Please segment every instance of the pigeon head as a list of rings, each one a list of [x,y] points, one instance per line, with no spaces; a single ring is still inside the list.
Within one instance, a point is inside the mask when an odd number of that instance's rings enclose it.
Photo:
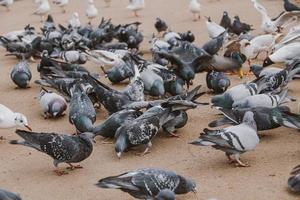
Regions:
[[[57,117],[61,116],[64,111],[65,111],[67,107],[66,102],[59,99],[56,99],[49,102],[49,112],[54,118]]]
[[[80,53],[78,63],[81,64],[85,64],[86,63],[88,58],[86,54],[84,53]]]
[[[16,125],[27,128],[28,130],[32,131],[32,130],[28,124],[28,122],[26,116],[20,113],[15,113],[15,118],[14,120]]]
[[[231,97],[229,96],[231,95],[229,95],[225,93],[225,94],[220,95],[216,95],[212,97],[211,102],[213,105],[214,106],[226,108],[232,108],[233,101]]]
[[[240,21],[240,20],[239,16],[234,16],[234,19],[238,21]]]
[[[264,61],[263,63],[263,67],[266,67],[273,64],[275,63],[269,58],[271,57],[267,57]]]
[[[243,123],[246,123],[247,124],[254,129],[257,130],[256,120],[255,122],[254,117],[254,113],[250,111],[247,111],[244,115],[243,119]]]
[[[257,77],[259,77],[260,72],[262,71],[263,67],[259,65],[251,65],[249,71],[255,73],[253,74]]]
[[[227,90],[226,89],[230,86],[230,80],[228,79],[223,78],[219,80],[218,85],[221,89],[223,92]]]
[[[228,16],[228,12],[226,11],[224,11],[223,14],[223,16]]]
[[[179,176],[180,180],[180,181],[177,188],[176,188],[174,192],[177,194],[184,194],[192,191],[192,192],[196,193],[197,192],[196,187],[196,182],[190,179],[187,179],[181,176]]]
[[[93,124],[91,120],[86,116],[79,116],[74,120],[74,124],[77,130],[82,133],[87,132],[92,132],[93,130]]]
[[[119,130],[118,128],[116,135],[118,134],[118,135],[115,146],[115,150],[119,159],[120,159],[122,154],[127,148],[127,142],[126,135],[124,134],[122,134],[122,126]]]
[[[163,82],[162,82],[159,80],[155,80],[151,87],[149,93],[150,91],[150,95],[155,96],[163,96],[165,94],[165,90]]]
[[[191,67],[183,67],[180,71],[180,73],[179,71],[181,77],[186,81],[189,81],[194,79],[195,75],[195,73]]]
[[[168,189],[163,189],[165,190],[161,190],[158,195],[157,194],[156,200],[175,200],[175,193],[172,191]]]
[[[18,87],[23,88],[27,88],[28,85],[30,80],[30,76],[26,73],[18,73],[13,77],[13,81]]]

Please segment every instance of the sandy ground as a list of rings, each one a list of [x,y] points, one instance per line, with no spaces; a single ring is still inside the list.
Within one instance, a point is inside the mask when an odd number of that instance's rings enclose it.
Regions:
[[[261,142],[254,151],[245,154],[241,157],[252,165],[248,168],[236,168],[227,164],[227,160],[223,153],[210,148],[200,148],[186,144],[196,138],[201,131],[212,120],[217,118],[217,111],[212,109],[208,106],[202,106],[197,109],[189,112],[190,119],[186,127],[180,130],[181,138],[169,138],[162,134],[154,139],[152,152],[144,157],[136,157],[133,152],[126,153],[120,161],[115,155],[113,145],[96,144],[92,155],[81,164],[85,169],[75,171],[66,176],[58,177],[53,173],[52,159],[47,156],[29,148],[9,145],[7,141],[0,141],[0,187],[20,193],[24,200],[65,200],[69,199],[80,200],[89,200],[100,199],[104,200],[117,199],[133,199],[128,195],[116,190],[104,190],[93,186],[100,178],[143,167],[155,167],[173,170],[185,176],[195,179],[198,185],[198,193],[178,197],[178,199],[201,199],[216,198],[220,200],[260,200],[271,199],[290,200],[300,198],[289,193],[286,188],[288,175],[291,169],[299,163],[300,155],[299,141],[300,137],[297,131],[284,128],[279,128],[275,130],[260,132]],[[261,17],[254,9],[249,0],[202,0],[203,10],[201,22],[193,22],[192,17],[187,9],[188,0],[146,0],[147,8],[141,12],[141,17],[136,19],[125,8],[127,1],[123,0],[113,0],[111,8],[104,8],[104,3],[100,0],[95,0],[102,16],[112,18],[114,23],[126,23],[138,20],[144,23],[141,27],[147,37],[143,45],[143,49],[147,49],[147,42],[154,31],[153,25],[155,17],[159,16],[166,20],[172,29],[178,31],[190,30],[195,33],[198,46],[209,39],[204,24],[205,16],[210,16],[219,23],[223,10],[227,10],[231,16],[239,14],[242,20],[255,25],[255,33],[259,33]],[[44,120],[38,103],[34,98],[39,93],[39,87],[32,83],[31,88],[24,90],[16,89],[9,76],[11,70],[17,61],[13,58],[4,57],[5,52],[0,50],[0,102],[16,111],[26,114],[34,131],[69,133],[74,132],[74,128],[69,124],[67,116],[57,120]],[[11,12],[6,12],[4,8],[0,8],[0,34],[23,28],[28,23],[40,28],[39,17],[31,15],[35,7],[32,0],[23,0],[15,3]],[[84,13],[85,1],[79,0],[72,0],[66,14],[62,14],[59,8],[53,7],[52,14],[59,23],[65,24],[72,12],[77,11],[85,21]],[[282,0],[261,0],[273,17],[282,11]],[[0,135],[9,140],[19,138],[14,134],[14,130],[1,130]],[[291,95],[299,97],[298,80],[290,83]],[[241,83],[252,79],[252,76],[241,80],[232,75],[231,79],[233,84]],[[102,108],[98,113],[96,125],[103,120],[106,113]],[[195,82],[205,85],[205,74],[198,74]],[[37,63],[32,63],[33,80],[38,79],[36,68]],[[101,72],[99,67],[90,63],[88,68],[95,72]],[[208,102],[210,98],[208,94],[200,100]],[[297,103],[289,104],[295,112]],[[201,89],[206,90],[206,85]]]

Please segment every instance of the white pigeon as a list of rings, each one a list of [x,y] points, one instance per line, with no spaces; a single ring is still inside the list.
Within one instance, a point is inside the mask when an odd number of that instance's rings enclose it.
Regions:
[[[66,13],[66,6],[68,5],[69,1],[70,0],[53,0],[53,3],[57,5],[62,8],[63,13]]]
[[[221,26],[213,21],[212,21],[210,17],[209,16],[206,22],[206,25],[208,33],[210,38],[215,38],[220,35],[226,31],[224,27]]]
[[[285,63],[290,61],[295,58],[300,56],[300,42],[295,42],[297,43],[292,43],[282,47],[277,50],[272,54],[265,59],[263,63],[263,67],[267,67],[268,66],[275,63]]]
[[[300,18],[300,13],[299,11],[287,12],[282,13],[281,15],[276,18],[272,20],[268,15],[266,8],[257,2],[257,0],[252,0],[253,3],[256,10],[261,14],[262,18],[261,29],[266,33],[272,33],[280,31],[286,27],[289,23],[295,21],[299,16]]]
[[[41,21],[42,23],[44,19],[44,15],[45,16],[49,13],[51,8],[49,3],[48,0],[40,0],[39,5],[39,6],[35,12],[33,14],[41,16]]]
[[[145,7],[145,1],[143,0],[130,0],[130,2],[128,6],[126,8],[132,11],[133,11],[135,16],[138,17],[137,11],[138,12],[140,10],[144,9]]]
[[[5,106],[1,104],[0,105],[0,129],[6,129],[13,128],[18,126],[25,127],[31,131],[32,129],[29,127],[28,122],[26,116],[20,113],[16,113],[11,110]]]
[[[193,14],[194,18],[194,22],[195,21],[199,20],[201,16],[200,17],[201,6],[198,0],[191,0],[189,6],[189,11]]]
[[[72,26],[70,27],[77,29],[75,28],[80,28],[81,24],[78,13],[76,12],[74,12],[69,20],[69,26]]]
[[[269,34],[264,34],[266,35],[262,35],[254,37],[251,41],[249,41],[246,39],[241,40],[240,43],[240,50],[243,55],[245,55],[250,65],[250,60],[255,59],[257,58],[260,53],[265,52],[266,52],[268,57],[269,53],[269,51],[270,53],[275,45],[276,40],[282,35],[280,34],[275,35]]]
[[[10,6],[14,3],[14,0],[0,0],[0,5],[6,7],[7,9],[8,12],[10,10]]]
[[[88,5],[86,9],[86,15],[89,20],[90,21],[97,17],[98,15],[98,10],[95,6],[94,4],[94,0],[88,0]]]
[[[235,162],[239,166],[243,167],[247,167],[250,165],[243,163],[240,159],[240,154],[244,153],[248,151],[254,150],[259,143],[259,138],[257,134],[257,126],[255,121],[253,112],[247,111],[244,116],[241,124],[235,126],[231,126],[220,130],[214,130],[204,129],[203,132],[197,140],[190,144],[201,146],[211,146],[216,149],[223,151],[228,158],[230,164]]]

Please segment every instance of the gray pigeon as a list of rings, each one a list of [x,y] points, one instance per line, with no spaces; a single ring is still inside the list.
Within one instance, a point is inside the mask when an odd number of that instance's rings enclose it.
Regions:
[[[107,118],[104,122],[94,128],[93,133],[96,135],[101,135],[102,137],[109,138],[114,138],[116,133],[117,129],[123,125],[131,122],[135,119],[142,115],[142,112],[130,109],[129,110],[125,109],[114,113]]]
[[[16,194],[9,191],[8,191],[1,189],[0,190],[0,200],[22,200],[20,196]]]
[[[176,194],[185,194],[189,192],[196,192],[196,183],[192,180],[186,178],[173,172],[154,168],[146,168],[140,169],[134,171],[130,171],[122,174],[101,179],[96,185],[102,188],[106,188],[119,189],[127,193],[136,198],[141,199],[154,199],[162,190],[168,189],[172,191]]]
[[[186,111],[181,110],[177,110],[172,112],[169,114],[169,120],[164,123],[162,127],[164,131],[173,136],[177,137],[178,135],[175,134],[177,128],[178,129],[183,127],[187,124],[188,118],[188,113],[187,115]]]
[[[175,198],[175,194],[172,190],[168,189],[163,189],[165,190],[161,190],[155,199],[156,200],[175,200],[176,196]]]
[[[22,145],[33,148],[39,151],[47,154],[54,159],[53,163],[56,168],[60,163],[67,163],[70,167],[71,171],[76,168],[81,168],[83,167],[71,165],[74,163],[78,163],[84,160],[90,156],[93,150],[93,146],[92,143],[94,138],[94,134],[89,132],[83,133],[79,135],[74,136],[58,134],[54,133],[39,133],[31,132],[20,130],[16,130],[17,134],[25,140],[13,140],[9,143],[14,144]],[[62,175],[66,173],[66,172],[59,170],[54,170],[58,175]]]
[[[32,77],[32,75],[30,69],[29,63],[25,60],[22,60],[18,62],[11,72],[11,78],[16,85],[21,88],[27,88]]]
[[[60,58],[64,60],[65,62],[75,64],[73,63],[82,64],[86,63],[87,59],[87,55],[84,53],[79,51],[73,50],[69,50],[71,51],[54,52],[51,55],[52,58]]]
[[[212,56],[218,53],[218,52],[221,48],[223,45],[223,43],[228,33],[227,32],[226,30],[225,32],[224,32],[215,38],[212,39],[204,44],[202,48],[209,54]]]
[[[299,7],[292,3],[288,0],[283,0],[284,2],[284,9],[288,12],[296,11],[300,11],[300,7]]]
[[[49,91],[42,87],[38,99],[44,115],[45,120],[46,119],[50,117],[56,118],[63,115],[64,112],[67,108],[67,103],[65,99],[59,95],[53,92]]]
[[[93,103],[82,88],[81,84],[79,82],[75,84],[72,96],[70,101],[69,114],[69,119],[70,123],[75,125],[77,131],[81,133],[86,132],[93,132],[93,124],[96,120],[96,112]]]
[[[250,67],[250,71],[254,73],[253,74],[257,77],[256,78],[264,77],[262,76],[268,77],[272,75],[274,75],[283,70],[282,68],[274,67],[269,67],[265,68],[260,65],[251,65]]]
[[[290,176],[288,180],[288,186],[289,190],[293,191],[291,192],[299,193],[300,191],[300,165],[299,165],[295,167],[294,167],[291,173],[290,172]]]
[[[259,142],[259,138],[257,134],[257,128],[256,123],[254,119],[254,115],[250,110],[244,114],[243,121],[240,125],[232,126],[219,130],[214,130],[204,129],[203,132],[197,140],[190,144],[201,146],[211,146],[216,149],[224,151],[229,160],[229,163],[234,163],[235,161],[237,166],[246,167],[250,165],[243,163],[240,159],[240,154],[241,154],[254,149]],[[231,157],[233,154],[233,158]]]
[[[215,93],[221,93],[225,92],[230,85],[231,84],[230,80],[223,72],[219,72],[211,71],[212,72],[208,72],[206,78],[207,87],[213,91]]]

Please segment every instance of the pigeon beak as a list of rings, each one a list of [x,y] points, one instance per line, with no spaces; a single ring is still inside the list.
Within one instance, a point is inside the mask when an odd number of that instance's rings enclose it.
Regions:
[[[23,125],[29,130],[32,131],[31,127],[27,125]]]
[[[117,156],[120,160],[121,158],[121,154],[123,153],[119,152],[118,151]]]

